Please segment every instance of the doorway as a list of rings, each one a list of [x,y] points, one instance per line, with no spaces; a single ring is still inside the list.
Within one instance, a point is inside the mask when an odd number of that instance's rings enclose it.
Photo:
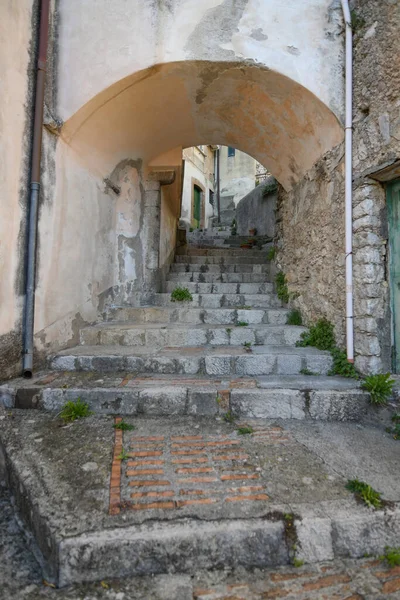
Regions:
[[[201,204],[202,194],[202,189],[198,185],[194,185],[193,190],[193,225],[194,229],[199,229],[201,225],[201,218],[202,208]]]
[[[392,344],[393,348],[392,355],[392,367],[395,373],[400,373],[400,178],[387,184],[387,203],[388,211],[389,233],[390,265],[391,310],[392,316]]]

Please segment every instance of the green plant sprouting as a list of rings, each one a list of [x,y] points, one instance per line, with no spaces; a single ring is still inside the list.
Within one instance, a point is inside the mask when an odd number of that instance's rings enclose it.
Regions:
[[[123,420],[118,423],[116,423],[113,425],[114,429],[125,431],[131,431],[135,429],[135,426],[127,423],[122,419]]]
[[[72,422],[79,419],[85,418],[93,414],[93,412],[89,410],[89,405],[79,398],[75,401],[69,401],[64,405],[60,414],[61,417],[64,421],[66,423]]]
[[[394,427],[390,427],[385,430],[389,433],[390,433],[395,440],[400,440],[400,414],[397,413],[393,415],[391,419]]]
[[[287,318],[287,325],[301,326],[303,324],[302,321],[302,317],[300,311],[297,309],[293,309],[288,313]]]
[[[276,255],[276,251],[277,251],[275,246],[271,246],[273,247],[270,247],[267,253],[267,260],[270,261],[274,260]]]
[[[389,567],[393,568],[397,566],[400,566],[400,547],[392,547],[386,546],[384,555],[380,556],[380,560],[385,561]]]
[[[242,321],[238,321],[236,324],[236,326],[241,327],[246,327],[250,324],[248,322]]]
[[[171,294],[171,301],[174,302],[188,302],[193,301],[193,297],[189,290],[186,288],[179,287],[175,288]]]
[[[368,375],[363,382],[361,387],[370,393],[370,400],[372,404],[379,406],[385,405],[392,394],[395,380],[391,378],[390,372],[385,374],[376,374]]]
[[[229,411],[223,415],[223,418],[225,422],[230,423],[234,423],[235,419],[235,417],[231,411]]]
[[[317,321],[314,325],[311,325],[308,331],[301,334],[301,339],[296,344],[296,346],[301,347],[312,346],[322,350],[332,350],[335,346],[335,340],[333,328],[333,324],[323,317]]]
[[[375,490],[369,485],[364,482],[355,479],[353,480],[349,480],[346,486],[347,489],[355,494],[356,498],[362,501],[371,508],[378,509],[382,507],[382,503],[381,494]]]
[[[287,304],[290,298],[285,274],[282,272],[278,272],[275,277],[276,291],[278,297],[283,303]]]
[[[246,435],[251,434],[255,431],[254,430],[251,426],[242,426],[237,428],[237,433],[240,435]]]

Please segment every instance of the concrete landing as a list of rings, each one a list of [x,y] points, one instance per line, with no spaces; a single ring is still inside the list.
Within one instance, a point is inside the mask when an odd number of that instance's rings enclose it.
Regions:
[[[114,429],[115,419],[110,416],[95,416],[64,426],[55,415],[37,411],[11,410],[0,414],[1,465],[22,516],[34,536],[44,561],[45,575],[62,586],[76,582],[164,573],[193,574],[202,569],[237,568],[263,568],[289,564],[295,558],[310,563],[337,558],[382,553],[385,545],[396,546],[400,538],[400,481],[397,475],[400,445],[381,430],[349,424],[321,424],[252,420],[227,423],[219,416],[211,418],[125,418],[136,429],[124,432]],[[359,504],[345,488],[346,480],[361,478],[382,493],[386,504],[377,511]],[[253,426],[254,433],[240,436],[238,426]]]

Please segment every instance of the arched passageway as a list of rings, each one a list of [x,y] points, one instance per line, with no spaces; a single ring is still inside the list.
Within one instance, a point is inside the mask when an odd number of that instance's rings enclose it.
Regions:
[[[286,189],[290,188],[322,155],[340,142],[343,136],[342,128],[332,111],[309,91],[297,83],[278,73],[254,64],[196,61],[186,61],[158,65],[127,77],[100,93],[76,113],[63,127],[62,138],[97,172],[106,177],[122,159],[139,159],[146,165],[158,156],[173,149],[203,144],[222,144],[235,147],[252,156],[268,168]]]
[[[53,236],[42,235],[37,295],[36,326],[45,347],[76,336],[74,323],[80,320],[91,322],[99,318],[110,304],[137,303],[143,290],[149,293],[158,288],[169,268],[175,250],[177,222],[180,214],[182,168],[182,148],[203,144],[221,144],[237,148],[255,158],[271,172],[287,191],[291,189],[323,155],[343,140],[343,129],[335,114],[309,90],[286,76],[252,62],[185,61],[157,65],[128,76],[99,93],[67,120],[62,127],[54,156],[52,146],[48,150],[48,160],[54,160],[54,203],[46,203],[39,224],[42,231],[61,232],[55,248]],[[66,290],[61,302],[58,296],[56,281]],[[84,255],[84,260],[70,259]]]

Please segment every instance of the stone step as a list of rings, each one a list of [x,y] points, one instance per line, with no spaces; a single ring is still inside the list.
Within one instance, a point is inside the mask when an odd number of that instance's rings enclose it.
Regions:
[[[122,419],[96,414],[62,428],[53,413],[30,411],[13,411],[0,422],[2,474],[6,477],[24,528],[33,536],[44,579],[61,587],[80,582],[118,580],[127,577],[170,573],[191,575],[196,583],[200,569],[205,581],[193,596],[205,598],[249,598],[249,587],[230,586],[209,595],[207,573],[219,579],[221,571],[243,573],[242,568],[262,570],[282,565],[328,561],[309,584],[306,579],[313,567],[307,566],[288,576],[280,571],[270,578],[279,586],[257,596],[267,598],[301,597],[290,593],[285,583],[295,580],[302,598],[335,598],[359,597],[360,586],[355,588],[349,576],[338,576],[333,560],[345,557],[381,556],[387,547],[397,547],[400,534],[400,513],[395,440],[385,438],[382,432],[357,428],[355,424],[318,424],[295,421],[280,423],[251,420],[227,423],[212,417],[198,418],[199,428],[193,430],[193,418],[125,417],[132,429],[127,431],[113,429]],[[381,492],[385,505],[375,511],[360,503],[345,485],[355,474]],[[396,572],[374,561],[389,594],[378,594],[381,599],[396,596]],[[240,436],[237,426],[250,425],[254,433]],[[167,592],[153,597],[177,600],[177,596]],[[100,598],[100,584],[86,588]],[[84,596],[67,589],[68,598]],[[120,458],[122,450],[131,455],[126,461]],[[338,583],[350,583],[336,594]],[[106,596],[116,597],[116,584]],[[179,598],[192,598],[184,589]],[[149,598],[146,585],[142,598]]]
[[[305,369],[317,374],[327,374],[333,365],[330,353],[319,351],[313,348],[299,348],[287,346],[254,346],[249,353],[245,348],[237,346],[197,347],[177,347],[161,349],[138,346],[132,347],[118,346],[79,346],[60,352],[48,362],[53,370],[66,371],[92,371],[101,373],[114,371],[119,372],[127,371],[139,374],[186,374],[193,375],[202,374],[214,376],[247,376],[280,374],[285,375],[296,374]]]
[[[179,273],[171,272],[166,276],[168,281],[188,282],[211,283],[215,283],[219,282],[224,283],[262,283],[271,282],[271,276],[267,273],[225,273],[227,272],[214,273],[208,272],[206,273],[190,271],[192,272],[183,272]]]
[[[210,273],[218,274],[225,273],[240,273],[238,274],[251,273],[256,274],[269,273],[270,269],[270,264],[225,264],[227,265],[219,264],[187,264],[173,263],[171,266],[171,273],[193,272]]]
[[[199,294],[192,294],[192,301],[186,302],[172,301],[170,293],[159,293],[153,295],[152,302],[156,306],[168,306],[173,307],[177,305],[188,304],[193,307],[216,308],[229,308],[233,307],[240,308],[276,308],[282,306],[282,302],[277,298],[276,294],[258,294],[254,295],[246,294],[221,294],[217,293]]]
[[[162,326],[151,323],[142,325],[126,323],[105,323],[81,329],[80,334],[80,343],[87,345],[110,345],[159,347],[215,345],[223,345],[242,346],[245,342],[254,345],[268,345],[293,346],[300,338],[301,334],[307,328],[284,325],[279,326],[263,325],[230,328],[225,326],[211,327],[206,325],[190,326],[183,326],[178,323]]]
[[[369,394],[360,388],[360,382],[339,377],[315,376],[282,376],[224,378],[200,375],[196,376],[174,375],[165,374],[139,377],[130,372],[93,373],[89,372],[63,372],[52,371],[37,373],[32,380],[19,379],[0,386],[0,407],[25,409],[38,408],[59,413],[66,402],[80,399],[88,404],[90,409],[97,414],[143,415],[152,416],[195,415],[199,416],[224,414],[230,411],[235,418],[291,419],[300,420],[376,422],[376,414],[372,414],[369,402]],[[385,415],[386,422],[390,425],[390,415]]]
[[[211,309],[199,308],[191,308],[186,302],[184,306],[179,305],[175,307],[175,302],[173,307],[116,307],[109,310],[107,314],[107,321],[130,321],[136,323],[161,323],[165,325],[173,323],[196,325],[201,324],[235,326],[238,322],[253,325],[258,324],[281,325],[285,325],[287,320],[288,310],[279,308],[273,309],[251,309],[215,308]]]
[[[274,285],[271,283],[206,283],[186,282],[184,287],[188,289],[190,293],[195,294],[248,294],[252,295],[259,294],[271,294],[274,290]],[[165,289],[165,293],[170,293],[178,287],[177,281],[170,280],[166,282]]]
[[[198,256],[221,257],[250,257],[259,258],[261,257],[267,259],[267,253],[258,249],[251,249],[229,248],[225,246],[220,248],[214,248],[187,246],[188,245],[177,248],[176,256],[186,255],[187,256]]]
[[[270,261],[267,261],[266,254],[259,252],[258,255],[248,256],[232,256],[229,254],[225,256],[207,256],[185,255],[177,255],[175,258],[175,263],[179,264],[183,263],[193,265],[195,264],[204,265],[220,264],[229,265],[258,264],[266,264]]]

